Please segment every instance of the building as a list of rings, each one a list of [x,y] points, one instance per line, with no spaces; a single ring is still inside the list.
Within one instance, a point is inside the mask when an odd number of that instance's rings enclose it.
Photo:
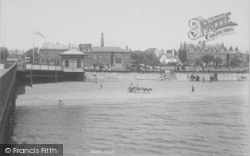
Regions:
[[[89,43],[87,44],[80,44],[77,46],[68,46],[60,44],[46,43],[45,42],[39,51],[39,64],[46,65],[57,65],[55,66],[61,65],[65,65],[65,61],[64,64],[62,64],[61,56],[64,56],[63,57],[70,51],[67,50],[73,49],[77,50],[80,52],[84,53],[84,59],[82,63],[84,63],[82,65],[87,69],[91,69],[97,67],[103,67],[111,70],[125,70],[128,65],[129,67],[131,58],[129,50],[125,50],[119,47],[105,47],[104,44],[104,36],[102,32],[101,41],[101,46],[91,46],[93,45]],[[69,51],[66,53],[65,53],[64,52]],[[65,54],[59,55],[63,53]]]
[[[198,44],[191,44],[193,43],[186,44],[186,42],[185,41],[183,45],[181,42],[178,52],[179,58],[182,62],[192,66],[198,65],[202,65],[203,62],[201,58],[203,57],[201,56],[209,55],[213,57],[214,58],[220,58],[221,60],[221,65],[225,65],[229,62],[235,57],[237,59],[242,60],[242,63],[240,64],[244,65],[249,63],[249,55],[250,54],[241,52],[236,48],[235,50],[226,48],[223,43],[221,44],[206,44],[204,40],[203,42],[199,42]],[[212,61],[208,64],[210,65],[214,65],[215,63],[216,62]]]
[[[227,59],[229,64],[233,66],[248,67],[249,67],[249,53],[245,52],[246,53],[242,52],[241,52],[237,50],[229,50],[227,54],[226,53],[226,57]],[[231,61],[234,60],[236,61]]]
[[[158,57],[159,61],[163,64],[176,63],[178,62],[178,57],[177,52],[173,49],[171,50],[167,50],[165,53],[165,51],[160,53]]]
[[[57,65],[55,66],[61,65],[61,58],[60,54],[71,49],[71,47],[69,46],[64,45],[57,43],[58,44],[51,43],[47,43],[45,42],[39,50],[39,64],[44,65]]]
[[[86,68],[98,67],[101,66],[111,70],[125,70],[128,65],[129,67],[131,58],[130,52],[119,47],[105,47],[104,44],[104,37],[102,32],[101,42],[101,46],[93,46],[90,44],[79,44],[79,45],[78,49],[86,54],[84,64]]]
[[[70,49],[70,50],[64,52],[59,55],[62,57],[61,61],[62,59],[62,63],[63,71],[66,72],[83,72],[84,70],[84,58],[85,54],[82,52],[78,50],[74,49]]]

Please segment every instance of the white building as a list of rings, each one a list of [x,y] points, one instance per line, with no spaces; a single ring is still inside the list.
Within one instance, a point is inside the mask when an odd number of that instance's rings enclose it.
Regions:
[[[66,51],[60,54],[62,57],[62,63],[63,71],[66,72],[83,72],[84,70],[84,58],[85,54],[84,53],[80,51],[75,49],[71,49],[71,50]]]
[[[158,58],[161,63],[164,64],[173,63],[177,63],[178,61],[178,57],[177,52],[173,49],[171,50],[163,51],[159,54]]]

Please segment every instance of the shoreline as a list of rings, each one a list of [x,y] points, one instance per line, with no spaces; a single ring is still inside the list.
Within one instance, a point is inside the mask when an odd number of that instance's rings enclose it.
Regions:
[[[136,102],[151,101],[153,103],[159,101],[164,101],[169,100],[178,101],[178,97],[188,96],[186,98],[187,101],[200,100],[208,97],[227,96],[237,96],[248,95],[249,91],[246,89],[249,89],[246,81],[229,83],[221,81],[212,83],[208,82],[202,83],[204,82],[186,81],[171,81],[149,80],[123,80],[121,81],[117,80],[115,81],[102,81],[102,89],[100,89],[100,83],[84,82],[64,82],[44,84],[37,84],[32,87],[26,87],[26,93],[18,96],[16,104],[17,107],[22,106],[44,106],[48,107],[59,106],[59,100],[62,100],[65,106],[79,105],[112,104],[114,103],[119,104],[127,103],[125,104],[132,104]],[[127,89],[131,83],[144,87],[153,88],[153,91],[149,93],[144,93],[140,92],[136,93],[128,93]],[[243,87],[242,91],[233,92],[237,94],[232,94],[228,89],[228,87],[234,89],[234,85],[239,85]],[[196,91],[195,94],[191,92],[191,85],[195,86]],[[218,92],[218,84],[222,90],[222,93]]]
[[[162,80],[167,80],[172,81],[170,80],[185,81],[190,81],[187,77],[191,74],[199,75],[199,77],[203,78],[207,81],[209,81],[210,75],[217,73],[218,77],[218,81],[237,81],[241,79],[241,77],[246,77],[247,82],[250,78],[249,73],[237,73],[219,72],[215,71],[217,72],[182,72],[172,73],[168,72],[162,73],[132,73],[124,72],[126,73],[120,72],[86,72],[85,75],[86,79],[84,80],[87,82],[95,82],[107,80],[109,81],[116,80]]]

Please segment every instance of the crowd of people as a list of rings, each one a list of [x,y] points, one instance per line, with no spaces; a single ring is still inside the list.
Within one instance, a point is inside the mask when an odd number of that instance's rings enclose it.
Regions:
[[[201,77],[200,78],[199,74],[192,73],[190,76],[188,73],[187,78],[191,81],[200,81]],[[209,75],[209,80],[210,82],[215,81],[217,81],[218,80],[217,73],[214,73]],[[202,81],[204,82],[205,81],[205,77],[202,77]]]

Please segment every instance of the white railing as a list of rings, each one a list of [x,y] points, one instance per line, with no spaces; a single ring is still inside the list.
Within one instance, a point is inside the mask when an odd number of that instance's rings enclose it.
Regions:
[[[32,70],[30,69],[35,70],[46,70],[57,71],[61,71],[64,69],[60,66],[46,65],[38,65],[26,64],[26,70]]]
[[[84,69],[82,68],[66,68],[61,66],[45,65],[38,65],[26,64],[26,70],[42,70],[57,71],[72,72],[84,72]]]

